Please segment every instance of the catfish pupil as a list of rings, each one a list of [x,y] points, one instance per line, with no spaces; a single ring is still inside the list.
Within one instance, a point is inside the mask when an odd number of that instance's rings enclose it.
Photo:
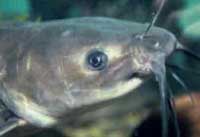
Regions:
[[[89,67],[89,69],[93,70],[97,70],[99,71],[104,69],[107,65],[108,59],[107,55],[103,52],[98,50],[94,50],[92,51],[88,54],[86,59],[88,67]]]

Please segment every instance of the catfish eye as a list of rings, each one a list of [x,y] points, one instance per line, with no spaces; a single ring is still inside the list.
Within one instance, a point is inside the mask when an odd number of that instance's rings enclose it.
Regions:
[[[103,52],[98,50],[94,50],[92,51],[88,54],[86,59],[88,67],[92,70],[99,70],[99,71],[104,69],[107,65],[108,59],[107,55]]]

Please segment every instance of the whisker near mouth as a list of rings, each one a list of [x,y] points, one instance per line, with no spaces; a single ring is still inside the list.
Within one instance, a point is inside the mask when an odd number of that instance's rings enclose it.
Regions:
[[[176,105],[175,107],[175,100],[173,91],[171,87],[167,81],[167,85],[169,93],[169,101],[168,99],[169,104],[169,108],[171,116],[171,120],[174,126],[175,134],[176,137],[180,137],[180,129],[178,119],[177,113],[175,109]]]
[[[185,66],[181,66],[179,63],[178,65],[171,63],[167,63],[167,66],[173,69],[175,69],[189,72],[189,73],[197,75],[200,75],[200,71],[197,71],[194,69],[189,68]]]
[[[182,81],[182,78],[172,70],[170,70],[171,75],[173,78],[173,79],[177,81],[179,85],[183,88],[184,92],[189,96],[192,103],[193,105],[194,103],[194,99],[191,93],[190,91],[189,93],[189,88],[184,81],[183,79]]]
[[[175,72],[171,71],[170,71],[173,78],[182,86],[185,91],[188,91],[188,87],[187,86],[184,82],[182,79],[181,81],[181,79]]]
[[[185,54],[185,52],[180,51],[176,51],[167,59],[166,66],[168,68],[170,77],[177,82],[179,88],[179,86],[181,86],[181,90],[188,91],[196,91],[200,90],[198,81],[200,80],[200,57],[198,60],[198,57],[191,55]],[[173,82],[172,84],[174,85]],[[198,54],[197,56],[199,56]]]
[[[187,55],[192,58],[198,61],[200,61],[200,56],[199,55],[188,48],[184,48],[184,47],[181,49],[177,49],[176,52],[181,52],[185,54],[186,55]]]

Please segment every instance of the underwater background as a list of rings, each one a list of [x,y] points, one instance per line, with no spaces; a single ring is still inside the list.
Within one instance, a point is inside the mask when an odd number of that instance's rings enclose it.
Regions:
[[[150,22],[158,9],[162,0],[0,0],[0,22],[9,21],[16,21],[22,22],[27,21],[40,22],[58,19],[66,19],[74,17],[93,16],[97,16],[110,17],[137,22],[145,23]],[[200,52],[200,0],[166,0],[165,5],[156,23],[156,27],[157,26],[165,28],[173,33],[182,44],[187,46],[192,49],[197,53]],[[134,117],[130,115],[122,118],[115,121],[108,122],[108,121],[103,122],[99,125],[95,124],[90,128],[74,130],[69,129],[64,133],[71,137],[126,137],[137,136],[136,134],[128,133],[132,130],[132,126],[128,126],[132,123],[137,123],[137,118],[140,116],[134,115]],[[49,129],[39,132],[34,133],[36,134],[25,136],[28,137],[64,137],[64,135],[56,131]],[[192,66],[195,68],[200,69],[200,65],[192,61],[188,58],[182,55],[176,55],[175,61],[180,64],[184,66]],[[192,87],[194,90],[199,88],[199,77],[192,76],[193,82],[187,82],[190,76],[190,73],[182,75],[180,71],[180,74],[186,81],[187,86]],[[148,133],[152,131],[147,132],[148,136],[149,137],[155,137],[160,135],[161,129],[159,124],[159,119],[154,119],[154,125],[147,125],[151,127],[152,126],[152,130],[156,130],[156,133],[148,134]],[[181,86],[175,82],[176,83],[172,82],[172,85],[176,88],[177,94]],[[118,129],[113,126],[120,123],[122,128]],[[108,128],[109,130],[105,129],[110,126],[113,128]]]

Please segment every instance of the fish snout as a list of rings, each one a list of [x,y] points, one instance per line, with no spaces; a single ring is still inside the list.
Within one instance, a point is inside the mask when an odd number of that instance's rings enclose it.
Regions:
[[[154,28],[151,33],[150,33],[147,35],[135,35],[129,44],[129,48],[131,56],[132,62],[132,68],[133,68],[135,72],[137,72],[141,75],[151,75],[154,68],[154,64],[159,64],[164,63],[168,56],[169,56],[174,52],[176,48],[177,40],[173,34],[166,30],[157,28]]]

